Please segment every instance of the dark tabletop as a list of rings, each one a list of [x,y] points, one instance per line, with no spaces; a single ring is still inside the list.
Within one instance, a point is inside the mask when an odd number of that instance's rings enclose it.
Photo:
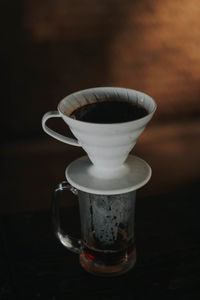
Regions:
[[[138,194],[136,209],[136,230],[137,264],[128,274],[112,278],[104,278],[91,275],[84,271],[80,265],[76,254],[70,252],[61,245],[54,236],[52,227],[50,210],[42,212],[11,214],[1,214],[0,275],[0,299],[105,299],[162,299],[200,299],[200,220],[199,216],[200,206],[198,191],[198,182],[180,188],[169,194],[165,191],[160,195],[142,197]],[[74,205],[67,208],[63,208],[62,213],[63,226],[72,234],[78,237],[80,235],[79,226],[78,206]]]

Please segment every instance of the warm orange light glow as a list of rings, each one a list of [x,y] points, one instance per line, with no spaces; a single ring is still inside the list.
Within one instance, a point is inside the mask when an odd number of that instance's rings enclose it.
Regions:
[[[155,118],[175,117],[178,109],[181,118],[186,116],[192,118],[200,114],[200,106],[199,102],[200,92],[200,4],[199,0],[176,0],[170,1],[156,0],[144,0],[140,1],[126,0],[116,0],[100,1],[88,0],[84,6],[80,0],[76,1],[71,0],[54,2],[50,0],[43,2],[38,0],[25,2],[24,25],[29,38],[36,43],[66,43],[79,41],[79,47],[88,45],[88,56],[94,57],[95,61],[86,66],[79,51],[73,58],[71,64],[72,71],[77,61],[84,66],[85,73],[83,77],[88,79],[91,84],[95,74],[101,73],[100,77],[97,76],[98,85],[108,85],[122,86],[140,90],[152,95],[156,100],[159,106],[159,113]],[[98,53],[90,52],[90,43],[97,44]],[[66,65],[66,74],[69,68]],[[70,58],[66,56],[66,60]]]
[[[180,114],[191,113],[196,109],[200,113],[200,106],[199,102],[200,92],[200,36],[199,32],[200,26],[200,3],[198,0],[184,1],[175,0],[175,1],[143,1],[129,8],[123,28],[115,37],[110,47],[110,68],[113,80],[117,85],[124,86],[130,86],[142,90],[151,94],[157,100],[162,113],[172,114],[179,109]],[[147,2],[149,6],[141,5]]]

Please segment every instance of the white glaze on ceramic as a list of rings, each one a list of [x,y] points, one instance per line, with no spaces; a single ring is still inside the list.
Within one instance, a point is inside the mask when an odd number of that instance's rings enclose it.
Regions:
[[[99,172],[117,170],[123,165],[127,158],[129,153],[132,149],[147,124],[151,119],[156,109],[156,103],[151,97],[141,92],[129,89],[113,87],[101,87],[84,90],[74,93],[64,98],[58,105],[58,111],[49,112],[44,115],[42,121],[42,126],[45,132],[56,139],[65,143],[77,146],[81,146],[86,152],[89,158]],[[111,124],[102,124],[92,123],[75,120],[69,116],[75,109],[86,104],[99,101],[103,98],[114,98],[112,97],[123,100],[140,104],[149,112],[147,116],[134,121]],[[54,117],[61,117],[70,128],[76,139],[69,138],[59,134],[48,127],[45,122],[49,119]]]
[[[112,170],[112,173],[109,169],[105,169],[104,172],[100,172],[98,168],[93,165],[87,156],[82,157],[74,161],[66,168],[65,175],[67,180],[71,185],[79,190],[89,193],[99,195],[114,195],[126,193],[137,190],[143,186],[148,182],[151,177],[152,172],[150,167],[145,161],[138,157],[131,155],[129,155],[126,161],[123,166],[116,171]]]

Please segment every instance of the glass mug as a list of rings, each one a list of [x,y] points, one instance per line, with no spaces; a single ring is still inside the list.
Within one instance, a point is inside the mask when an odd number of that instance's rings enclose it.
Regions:
[[[63,181],[55,188],[54,193],[52,209],[53,209],[53,222],[56,235],[60,242],[68,249],[80,255],[79,256],[81,266],[87,271],[95,275],[110,276],[119,275],[127,272],[133,267],[136,261],[136,251],[134,235],[135,204],[136,200],[136,191],[115,195],[98,195],[81,191],[71,186],[67,181]],[[59,209],[59,200],[63,190],[68,190],[78,196],[81,225],[81,239],[79,240],[68,235],[60,228]]]

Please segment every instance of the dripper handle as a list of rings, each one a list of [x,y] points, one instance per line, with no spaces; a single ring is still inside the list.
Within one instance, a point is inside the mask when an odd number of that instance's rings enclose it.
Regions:
[[[66,181],[64,181],[59,184],[55,187],[52,203],[52,210],[53,222],[55,234],[56,236],[63,246],[75,253],[80,254],[81,252],[81,240],[79,240],[68,235],[69,234],[64,233],[60,226],[60,215],[59,202],[61,195],[62,191],[67,190],[71,191],[73,194],[77,195],[77,190],[73,187]]]
[[[67,137],[58,133],[51,129],[46,125],[46,121],[51,118],[56,118],[61,117],[61,116],[58,111],[49,111],[43,116],[42,121],[42,127],[43,129],[47,134],[60,141],[71,145],[78,146],[80,147],[81,146],[77,140],[72,138]]]

